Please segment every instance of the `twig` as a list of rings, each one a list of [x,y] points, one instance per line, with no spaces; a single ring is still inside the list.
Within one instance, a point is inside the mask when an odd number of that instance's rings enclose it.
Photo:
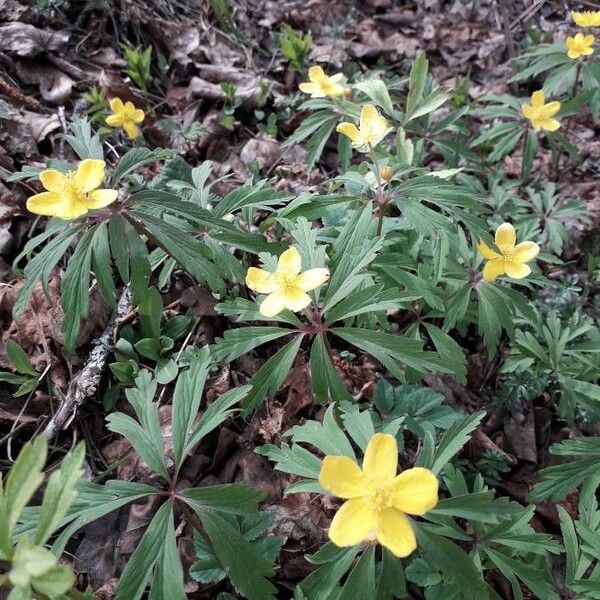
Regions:
[[[58,107],[58,118],[61,125],[62,130],[63,134],[59,141],[58,151],[58,155],[60,160],[64,160],[65,156],[65,137],[68,135],[69,131],[65,116],[65,109],[62,105]]]
[[[41,107],[40,103],[34,98],[25,94],[2,79],[0,79],[0,93],[12,100],[14,104],[21,106],[33,111],[39,111]]]
[[[113,313],[109,322],[100,336],[96,339],[83,368],[71,381],[66,394],[55,413],[46,426],[43,433],[46,438],[53,439],[61,429],[66,428],[74,418],[78,407],[89,397],[96,392],[108,359],[109,352],[114,340],[116,333],[121,322],[132,306],[132,297],[130,289],[127,285],[122,292],[116,309]]]

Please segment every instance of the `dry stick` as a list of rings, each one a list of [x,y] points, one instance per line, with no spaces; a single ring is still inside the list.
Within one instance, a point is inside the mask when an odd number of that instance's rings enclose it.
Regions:
[[[53,439],[61,429],[66,428],[74,419],[78,407],[82,405],[85,400],[96,392],[108,359],[109,353],[114,341],[119,325],[132,306],[132,295],[128,285],[123,291],[119,299],[117,307],[113,313],[109,322],[101,334],[94,342],[93,347],[89,353],[83,368],[70,382],[66,394],[55,413],[46,426],[43,433],[46,438]]]

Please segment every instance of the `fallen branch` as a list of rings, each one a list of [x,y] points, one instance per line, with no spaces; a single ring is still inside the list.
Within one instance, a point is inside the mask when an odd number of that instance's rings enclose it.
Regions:
[[[108,359],[109,353],[114,341],[118,327],[132,306],[131,288],[126,287],[121,294],[117,307],[113,313],[109,322],[101,334],[95,341],[82,370],[71,380],[66,393],[57,410],[46,426],[43,433],[46,438],[53,439],[59,431],[69,426],[76,414],[78,407],[82,405],[85,400],[96,392]]]

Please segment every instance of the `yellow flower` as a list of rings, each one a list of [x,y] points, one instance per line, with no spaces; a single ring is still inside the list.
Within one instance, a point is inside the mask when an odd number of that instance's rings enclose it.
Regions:
[[[438,482],[434,474],[428,469],[417,467],[409,469],[397,475],[398,450],[395,438],[391,434],[379,433],[371,437],[364,456],[362,469],[347,456],[326,456],[322,465],[319,478],[321,486],[336,496],[347,500],[337,512],[330,525],[329,536],[335,545],[343,547],[356,545],[364,541],[380,543],[398,557],[406,557],[416,549],[416,538],[408,515],[423,515],[436,506],[438,499]]]
[[[97,189],[105,179],[105,164],[103,160],[86,159],[81,162],[76,171],[70,171],[66,175],[51,169],[42,171],[39,177],[42,184],[47,191],[30,197],[27,201],[28,210],[36,214],[57,217],[66,220],[74,219],[85,214],[91,209],[103,208],[115,201],[119,191],[110,189]]]
[[[373,105],[368,104],[363,106],[360,117],[359,127],[357,128],[355,124],[347,122],[340,123],[336,128],[337,132],[344,134],[352,141],[352,146],[360,151],[365,152],[379,143],[387,134],[389,130],[387,121],[377,110]]]
[[[557,101],[552,101],[545,105],[545,93],[541,90],[533,93],[531,97],[531,105],[522,105],[522,113],[525,118],[529,120],[536,131],[543,129],[552,132],[557,130],[560,126],[560,122],[552,117],[560,110],[561,104]]]
[[[327,281],[329,277],[329,270],[325,268],[313,268],[301,274],[301,258],[298,252],[293,246],[280,255],[276,271],[272,273],[259,268],[251,267],[247,270],[246,285],[255,292],[268,295],[260,306],[260,313],[266,317],[274,317],[286,308],[293,311],[299,311],[310,305],[311,299],[307,292],[315,289]]]
[[[137,109],[134,104],[130,101],[123,103],[121,99],[117,98],[113,98],[110,102],[110,107],[113,113],[106,118],[106,124],[111,127],[119,127],[123,128],[130,139],[136,139],[139,134],[139,129],[137,125],[143,121],[145,117],[143,110]]]
[[[567,49],[567,56],[572,59],[577,59],[582,56],[588,56],[593,54],[593,45],[595,41],[595,37],[592,35],[584,35],[579,32],[573,37],[567,37],[565,41],[565,45]]]
[[[310,82],[304,82],[299,85],[299,89],[303,92],[310,94],[312,98],[320,98],[328,96],[337,97],[345,95],[348,89],[338,83],[344,76],[341,72],[328,77],[320,66],[314,66],[309,69],[308,74]]]
[[[576,12],[572,11],[571,15],[574,21],[578,26],[583,27],[600,27],[600,11],[592,11]]]
[[[516,244],[516,231],[510,223],[502,223],[495,232],[495,242],[501,253],[495,252],[481,240],[478,245],[479,251],[488,262],[484,265],[483,274],[484,281],[494,282],[497,277],[506,274],[510,277],[517,279],[523,279],[531,273],[531,269],[526,263],[536,259],[540,249],[539,245],[531,241],[526,241]]]

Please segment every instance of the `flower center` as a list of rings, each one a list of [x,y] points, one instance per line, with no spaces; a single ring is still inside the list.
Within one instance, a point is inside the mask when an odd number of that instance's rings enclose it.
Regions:
[[[374,489],[371,498],[371,502],[374,510],[379,511],[384,510],[393,506],[392,498],[389,490],[388,486],[384,485],[380,485]]]
[[[287,293],[297,288],[297,282],[298,276],[289,273],[281,272],[275,274],[277,282],[280,286],[282,292]]]
[[[83,190],[81,184],[77,179],[75,170],[67,173],[66,179],[64,183],[63,194],[67,197],[73,202],[78,201],[80,202],[86,199],[87,195]]]
[[[136,109],[135,108],[125,107],[123,113],[122,113],[124,121],[131,122],[133,122],[134,118],[134,113]]]

